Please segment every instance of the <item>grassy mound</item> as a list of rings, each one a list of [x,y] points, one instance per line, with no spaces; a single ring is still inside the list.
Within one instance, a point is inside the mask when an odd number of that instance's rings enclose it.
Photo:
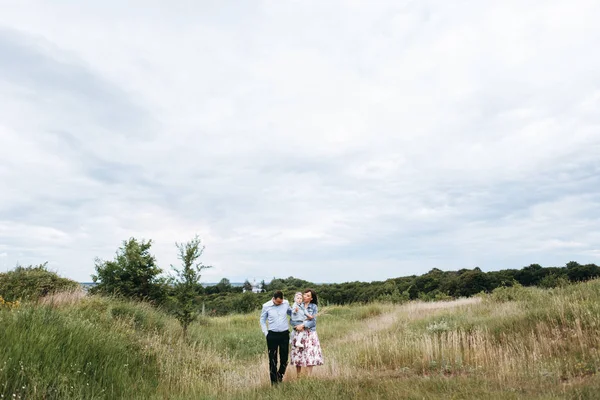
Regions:
[[[79,283],[59,276],[55,273],[47,270],[46,264],[40,264],[42,265],[25,267],[19,266],[13,270],[4,273],[0,273],[0,295],[7,301],[23,300],[28,301],[36,300],[42,297],[55,293],[79,289]]]

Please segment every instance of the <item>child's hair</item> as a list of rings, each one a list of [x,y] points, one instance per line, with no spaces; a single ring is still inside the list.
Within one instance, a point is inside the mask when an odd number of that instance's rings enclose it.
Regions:
[[[294,296],[294,300],[296,297],[296,296],[301,295],[299,296],[303,296],[303,293],[301,292],[296,292]]]

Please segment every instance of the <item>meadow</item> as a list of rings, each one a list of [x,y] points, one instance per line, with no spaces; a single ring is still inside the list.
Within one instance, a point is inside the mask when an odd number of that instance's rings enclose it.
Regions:
[[[144,303],[97,296],[87,296],[80,292],[59,293],[45,298],[41,302],[0,307],[0,396],[4,399],[302,399],[308,398],[356,399],[594,399],[600,392],[600,279],[553,289],[514,287],[496,289],[492,294],[441,302],[378,303],[349,306],[324,306],[317,326],[327,364],[316,368],[313,376],[297,378],[290,367],[282,384],[272,389],[268,380],[266,344],[258,324],[259,312],[201,319],[190,326],[187,338],[182,338],[180,325],[173,317]]]

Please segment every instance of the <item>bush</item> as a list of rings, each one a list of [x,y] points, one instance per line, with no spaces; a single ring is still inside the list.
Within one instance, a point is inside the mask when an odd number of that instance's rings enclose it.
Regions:
[[[261,304],[259,299],[254,292],[247,292],[241,295],[236,296],[233,302],[233,307],[236,312],[243,313],[248,313],[258,309]]]
[[[134,238],[130,238],[119,248],[113,261],[96,260],[96,274],[91,277],[98,284],[90,289],[91,294],[116,295],[139,300],[151,301],[157,304],[164,302],[167,292],[167,282],[158,276],[163,272],[157,265],[155,258],[150,252],[152,241],[139,241]]]
[[[36,301],[42,297],[59,292],[78,289],[80,287],[77,282],[58,276],[55,272],[47,271],[46,263],[36,266],[31,266],[26,267],[18,266],[12,271],[4,273],[0,273],[0,295],[7,301],[14,301],[18,300],[25,301]]]
[[[499,287],[493,290],[489,297],[492,301],[500,303],[512,301],[531,301],[536,295],[534,294],[541,291],[533,287],[524,287],[520,284],[516,283],[512,286],[508,287]]]
[[[543,288],[549,288],[564,287],[570,284],[569,279],[564,276],[556,274],[551,274],[546,276],[539,282],[539,286]]]

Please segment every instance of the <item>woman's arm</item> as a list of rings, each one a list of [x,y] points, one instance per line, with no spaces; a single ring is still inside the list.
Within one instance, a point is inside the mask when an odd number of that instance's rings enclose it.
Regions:
[[[315,305],[310,304],[309,309],[306,311],[310,311],[310,312],[313,318],[311,319],[306,320],[303,324],[306,329],[311,329],[316,328],[316,321],[317,319],[318,307]]]

